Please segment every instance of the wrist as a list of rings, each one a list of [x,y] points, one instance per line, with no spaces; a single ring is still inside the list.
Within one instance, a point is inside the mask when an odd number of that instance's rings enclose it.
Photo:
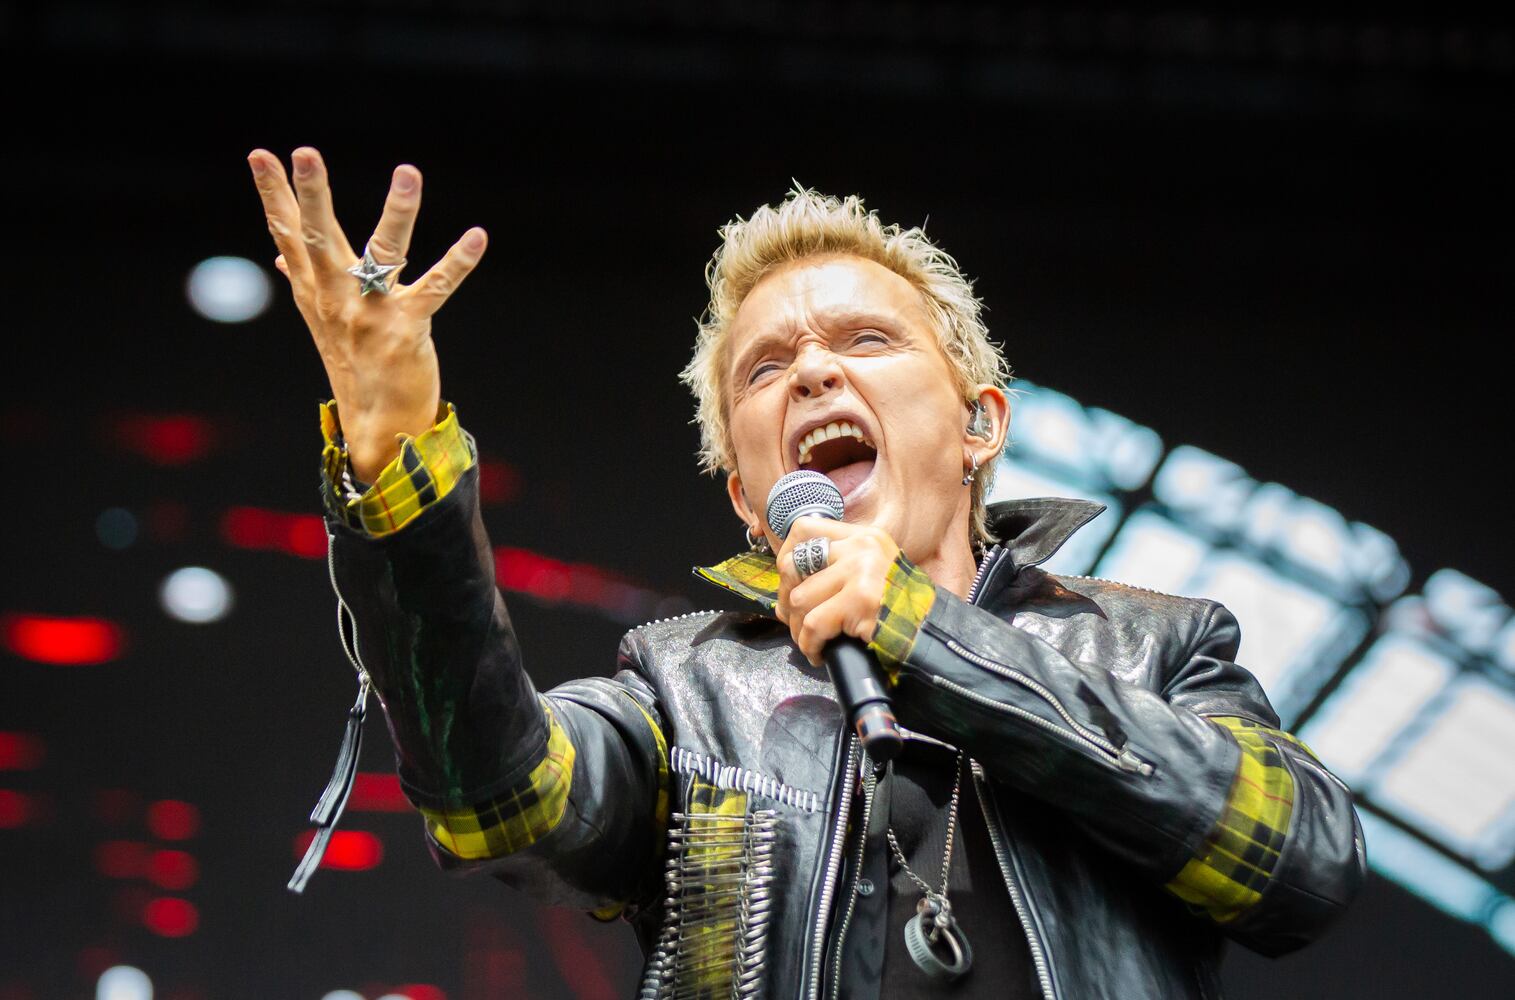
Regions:
[[[400,454],[400,442],[403,437],[416,438],[430,430],[445,414],[439,403],[433,403],[427,410],[405,415],[386,414],[370,416],[351,415],[345,410],[340,410],[343,439],[347,448],[349,465],[354,475],[366,482],[374,482],[382,471]]]

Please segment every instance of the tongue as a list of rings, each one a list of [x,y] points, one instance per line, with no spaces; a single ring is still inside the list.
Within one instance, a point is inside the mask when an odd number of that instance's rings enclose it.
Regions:
[[[828,471],[825,474],[837,487],[844,497],[865,481],[873,471],[875,460],[871,458],[850,463]]]

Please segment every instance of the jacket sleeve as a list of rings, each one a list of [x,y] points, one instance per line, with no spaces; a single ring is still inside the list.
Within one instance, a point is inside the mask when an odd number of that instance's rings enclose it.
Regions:
[[[399,527],[378,535],[341,507],[329,455],[324,480],[333,582],[352,617],[357,653],[385,710],[403,790],[422,813],[433,854],[444,869],[489,872],[552,903],[602,911],[644,899],[656,890],[657,858],[667,811],[667,756],[656,697],[634,668],[631,644],[625,644],[616,676],[572,682],[541,695],[527,676],[507,609],[495,585],[493,554],[480,515],[471,439],[466,466],[445,491],[418,490],[424,502]],[[425,470],[407,441],[397,462],[424,478]]]
[[[1286,953],[1310,941],[1354,896],[1366,875],[1362,835],[1349,790],[1298,741],[1283,731],[1256,679],[1235,663],[1240,628],[1226,608],[1212,602],[1184,602],[1200,613],[1185,647],[1175,651],[1164,687],[1156,691],[1118,679],[1107,664],[1072,660],[1048,643],[937,587],[918,626],[896,639],[899,719],[906,725],[940,735],[965,748],[990,774],[1063,811],[1097,843],[1251,949],[1270,955]]]

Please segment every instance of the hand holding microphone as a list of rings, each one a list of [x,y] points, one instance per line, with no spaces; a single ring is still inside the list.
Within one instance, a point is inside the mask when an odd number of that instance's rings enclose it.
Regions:
[[[872,759],[884,762],[896,756],[903,744],[888,694],[880,678],[877,662],[861,637],[848,633],[849,621],[837,618],[836,602],[846,603],[846,581],[838,581],[839,591],[805,609],[804,623],[795,635],[803,648],[813,644],[804,640],[807,633],[829,634],[820,652],[844,709]],[[815,471],[801,470],[783,476],[770,491],[766,507],[767,523],[775,536],[787,540],[797,519],[809,515],[840,523],[844,509],[841,493],[829,478]],[[830,560],[830,539],[820,535],[788,546],[801,581],[789,593],[799,591],[808,577],[828,567]],[[894,559],[881,559],[872,569],[882,575]],[[870,623],[877,621],[878,606],[874,605],[867,616]]]

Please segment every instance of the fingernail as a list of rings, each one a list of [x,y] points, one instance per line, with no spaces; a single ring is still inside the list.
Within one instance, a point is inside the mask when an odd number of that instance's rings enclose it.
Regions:
[[[295,175],[299,178],[308,178],[313,172],[314,166],[307,156],[295,156],[293,159]]]
[[[465,237],[465,248],[472,250],[480,250],[484,245],[485,241],[484,234],[478,230],[473,230]]]
[[[249,155],[248,160],[252,173],[257,177],[262,177],[266,172],[266,166],[260,158],[254,155]]]
[[[407,171],[397,169],[394,175],[394,186],[396,190],[402,193],[410,193],[415,189],[416,183],[415,175]]]

